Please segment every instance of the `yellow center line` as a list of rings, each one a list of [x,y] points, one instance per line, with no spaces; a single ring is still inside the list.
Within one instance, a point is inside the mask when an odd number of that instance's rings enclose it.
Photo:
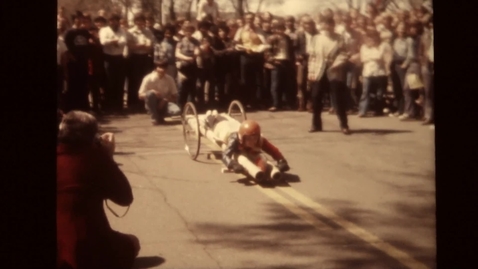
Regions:
[[[395,259],[404,265],[412,269],[428,269],[428,267],[415,259],[408,254],[383,241],[378,237],[370,233],[351,222],[347,221],[336,214],[332,211],[319,204],[301,193],[289,186],[285,187],[276,186],[277,189],[298,202],[322,216],[334,222],[349,232],[391,257]],[[316,217],[281,195],[273,189],[262,188],[261,186],[256,184],[255,187],[260,191],[275,201],[283,206],[294,214],[319,230],[329,230],[330,227],[317,219]],[[202,137],[201,142],[210,149],[213,150],[219,148],[206,138]],[[222,164],[222,161],[216,159],[213,154],[211,159],[218,163]],[[179,125],[178,129],[183,129]]]

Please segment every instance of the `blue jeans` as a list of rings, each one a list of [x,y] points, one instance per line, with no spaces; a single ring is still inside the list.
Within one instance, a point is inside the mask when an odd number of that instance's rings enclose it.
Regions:
[[[359,115],[365,115],[368,109],[370,101],[370,93],[375,91],[376,95],[376,105],[375,109],[378,114],[382,114],[384,103],[383,95],[386,90],[387,84],[387,76],[379,76],[375,77],[363,77],[363,89],[362,94],[360,99],[359,110]]]
[[[434,64],[430,62],[427,62],[422,68],[422,72],[423,80],[425,91],[425,117],[432,121],[434,121]]]
[[[271,77],[271,92],[273,104],[274,107],[279,108],[280,108],[283,102],[285,101],[283,97],[284,94],[286,89],[287,83],[286,77],[287,75],[285,66],[281,65],[277,65],[275,68],[270,71]]]
[[[152,119],[159,121],[160,120],[167,116],[175,116],[180,115],[181,111],[178,105],[174,104],[176,103],[169,102],[161,109],[157,108],[161,100],[156,95],[155,91],[149,90],[146,95],[145,106],[146,108],[151,114]]]

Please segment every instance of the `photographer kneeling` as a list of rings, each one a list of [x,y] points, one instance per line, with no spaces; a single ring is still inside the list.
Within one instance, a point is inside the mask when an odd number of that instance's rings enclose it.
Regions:
[[[131,268],[140,248],[139,239],[133,235],[123,234],[111,229],[106,216],[102,201],[108,199],[121,206],[130,206],[133,201],[132,189],[127,179],[111,157],[112,149],[106,149],[97,137],[98,127],[96,119],[90,114],[79,111],[72,111],[63,116],[60,126],[58,138],[57,155],[57,268]]]

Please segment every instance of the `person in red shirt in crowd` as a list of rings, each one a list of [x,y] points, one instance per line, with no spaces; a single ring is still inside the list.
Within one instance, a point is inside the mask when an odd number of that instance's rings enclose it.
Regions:
[[[63,116],[59,129],[57,151],[57,268],[81,269],[108,268],[131,268],[140,250],[139,239],[133,235],[122,234],[111,229],[104,211],[103,200],[108,199],[121,206],[130,206],[133,201],[132,189],[127,179],[112,158],[111,154],[98,137],[98,125],[96,119],[88,113],[79,111],[72,111]]]

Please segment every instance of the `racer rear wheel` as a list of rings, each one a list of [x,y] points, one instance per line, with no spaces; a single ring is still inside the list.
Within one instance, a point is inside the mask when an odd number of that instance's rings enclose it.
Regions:
[[[201,134],[199,130],[199,125],[198,114],[195,106],[192,102],[188,102],[184,107],[182,117],[183,130],[183,134],[185,145],[185,149],[189,154],[191,159],[196,160],[199,154],[200,148],[201,138]]]
[[[237,100],[233,100],[230,104],[228,110],[228,115],[233,118],[240,122],[242,122],[246,120],[247,118],[247,116],[244,108],[241,102]]]

